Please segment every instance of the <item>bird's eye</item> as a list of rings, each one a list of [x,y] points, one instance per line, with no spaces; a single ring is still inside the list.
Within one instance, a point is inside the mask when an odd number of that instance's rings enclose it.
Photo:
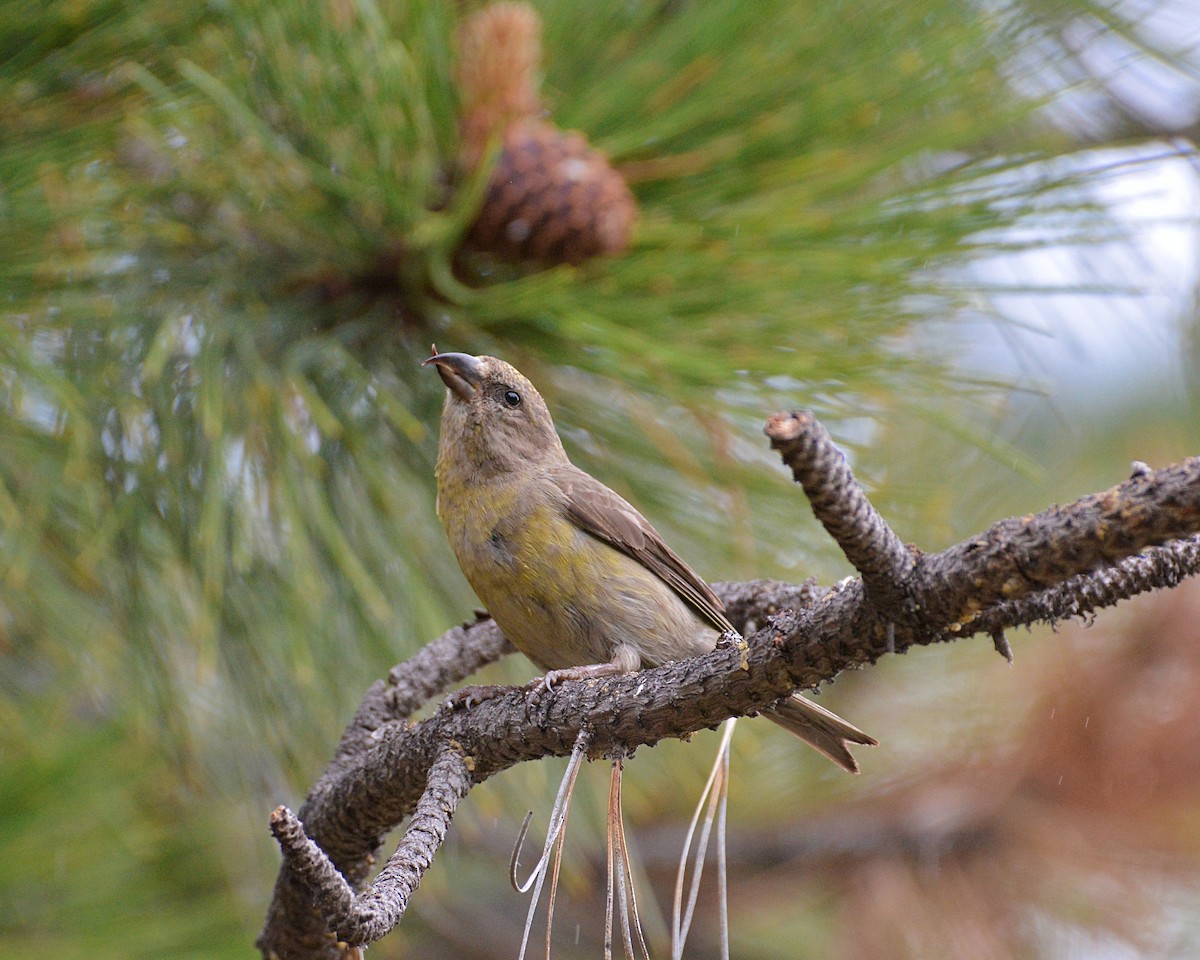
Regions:
[[[504,395],[504,400],[508,406],[515,408],[521,404],[522,400],[520,394],[513,390],[509,390]]]

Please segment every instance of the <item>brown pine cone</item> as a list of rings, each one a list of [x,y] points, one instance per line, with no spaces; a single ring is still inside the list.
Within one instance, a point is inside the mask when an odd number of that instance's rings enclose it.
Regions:
[[[473,246],[508,259],[578,264],[591,256],[620,254],[627,246],[638,210],[630,189],[602,152],[592,148],[580,133],[562,131],[547,122],[531,118],[518,121],[506,129],[501,152],[487,186],[480,214],[467,238]]]

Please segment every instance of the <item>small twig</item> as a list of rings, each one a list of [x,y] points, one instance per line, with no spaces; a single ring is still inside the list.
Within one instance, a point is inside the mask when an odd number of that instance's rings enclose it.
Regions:
[[[581,730],[577,738],[552,808],[546,838],[541,856],[524,882],[519,882],[516,875],[521,847],[525,838],[530,817],[526,817],[517,840],[510,865],[510,881],[515,891],[522,894],[528,892],[536,879],[544,873],[551,854],[551,850],[561,834],[568,814],[578,772],[581,763],[586,758],[589,738],[586,732]]]
[[[1013,652],[1005,632],[1002,628],[991,632],[994,649],[1011,665],[1014,661]]]
[[[302,823],[285,807],[276,808],[270,823],[287,863],[309,890],[329,926],[335,930],[341,942],[355,946],[370,944],[392,930],[403,916],[412,895],[444,838],[454,811],[471,786],[469,763],[459,750],[452,747],[444,750],[431,766],[423,795],[396,850],[371,886],[357,895],[328,857],[304,832]]]
[[[1062,620],[1087,616],[1096,611],[1149,591],[1174,587],[1200,570],[1200,536],[1191,536],[1158,546],[1150,547],[1107,568],[1073,577],[1037,593],[1014,601],[1003,601],[990,607],[964,624],[952,626],[950,633],[959,637],[982,633],[994,634],[995,630],[1039,623],[1053,625]]]
[[[330,911],[346,911],[352,909],[356,894],[322,849],[306,835],[303,823],[288,807],[281,805],[272,812],[269,823],[273,834],[280,847],[284,860],[311,892],[314,900]]]
[[[768,419],[764,431],[807,495],[816,517],[839,545],[848,559],[861,575],[868,592],[880,610],[896,618],[907,616],[904,588],[912,573],[915,562],[913,555],[870,502],[865,492],[854,476],[846,459],[823,426],[808,410],[789,414],[777,414]]]
[[[1138,552],[1196,533],[1200,526],[1200,457],[1134,477],[1104,492],[1088,495],[1070,504],[1051,507],[1036,514],[1010,518],[993,525],[987,531],[938,553],[922,556],[917,599],[928,619],[925,623],[967,624],[993,603],[1011,602],[1049,590],[1087,589],[1110,605],[1123,598],[1121,585],[1137,576],[1138,564],[1120,570],[1122,562]],[[1100,568],[1118,566],[1118,572],[1099,573]]]

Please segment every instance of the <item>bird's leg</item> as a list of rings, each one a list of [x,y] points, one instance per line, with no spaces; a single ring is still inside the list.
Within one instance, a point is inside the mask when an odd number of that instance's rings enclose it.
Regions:
[[[565,682],[579,680],[594,679],[621,674],[629,672],[612,663],[598,663],[551,670],[541,677],[531,681],[530,686],[541,692],[545,692]]]
[[[544,693],[564,682],[577,680],[594,679],[631,673],[639,669],[641,665],[641,655],[629,644],[620,644],[615,649],[612,657],[608,662],[574,666],[560,669],[550,670],[542,677],[531,682],[530,688],[539,693]]]

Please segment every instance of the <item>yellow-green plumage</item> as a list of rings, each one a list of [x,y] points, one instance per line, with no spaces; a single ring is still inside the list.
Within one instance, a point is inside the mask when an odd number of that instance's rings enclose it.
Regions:
[[[624,499],[568,461],[541,395],[514,367],[494,358],[444,353],[431,358],[449,389],[443,413],[437,467],[438,515],[466,578],[512,644],[543,669],[583,676],[632,671],[711,651],[722,632],[734,630],[711,588],[674,554],[644,517]],[[858,769],[844,742],[875,743],[870,737],[809,701],[793,695],[766,714],[847,769]]]

